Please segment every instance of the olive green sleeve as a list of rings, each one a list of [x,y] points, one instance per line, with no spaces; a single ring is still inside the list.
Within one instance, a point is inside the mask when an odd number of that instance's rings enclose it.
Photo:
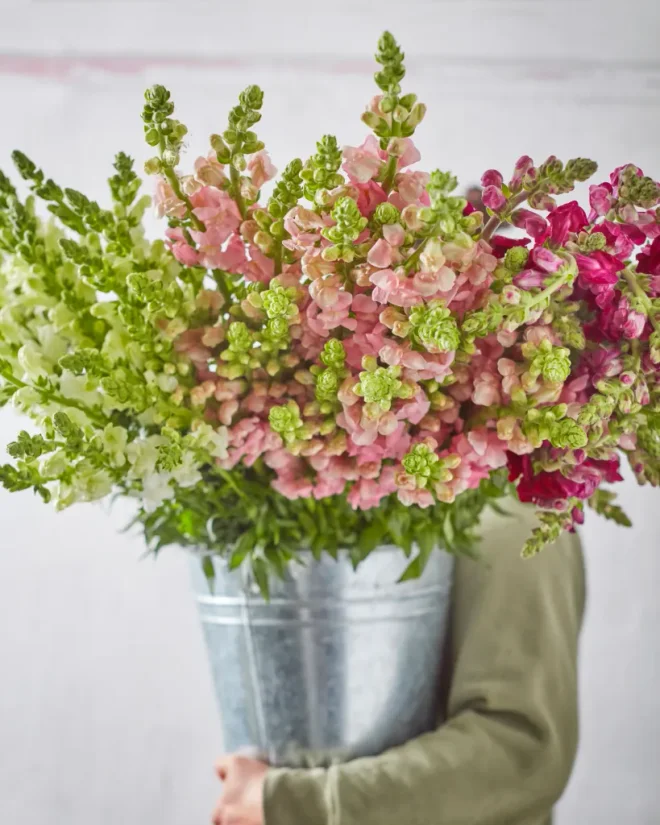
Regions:
[[[446,721],[439,729],[374,758],[365,758],[324,770],[271,770],[268,775],[264,797],[265,825],[453,825],[535,825],[549,821],[552,806],[561,794],[571,771],[577,743],[577,644],[584,604],[584,574],[579,539],[568,533],[534,559],[522,560],[518,553],[534,522],[533,511],[515,504],[513,518],[489,517],[483,527],[480,560],[459,559],[455,582],[452,641],[453,676]]]

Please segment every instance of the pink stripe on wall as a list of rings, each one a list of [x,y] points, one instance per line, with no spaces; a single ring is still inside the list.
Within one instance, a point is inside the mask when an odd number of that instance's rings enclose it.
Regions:
[[[0,74],[64,79],[91,70],[123,75],[138,74],[154,67],[196,68],[214,70],[229,70],[243,67],[268,66],[283,69],[314,71],[337,74],[364,74],[373,72],[373,62],[327,56],[292,57],[268,56],[218,58],[170,57],[159,55],[139,57],[119,57],[84,55],[74,56],[0,55]]]

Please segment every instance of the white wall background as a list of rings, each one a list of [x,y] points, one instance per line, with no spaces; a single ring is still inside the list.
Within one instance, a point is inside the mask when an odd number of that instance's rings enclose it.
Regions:
[[[293,156],[307,157],[319,135],[332,130],[346,143],[360,140],[359,114],[372,91],[370,59],[378,34],[387,26],[400,38],[409,56],[406,89],[417,91],[430,108],[418,142],[429,167],[450,166],[467,185],[490,165],[507,170],[521,153],[594,156],[604,171],[631,160],[659,178],[660,13],[658,0],[611,2],[540,0],[464,2],[398,2],[317,4],[258,2],[247,4],[41,1],[3,7],[0,30],[0,164],[6,168],[12,148],[23,148],[57,180],[102,198],[112,156],[121,148],[144,160],[140,115],[142,90],[155,81],[168,84],[191,131],[191,150],[202,153],[208,133],[219,130],[240,88],[258,81],[267,93],[263,122],[258,126],[280,168]],[[210,764],[221,748],[219,726],[182,555],[170,552],[157,562],[139,561],[141,544],[116,533],[127,513],[107,515],[92,507],[56,515],[29,495],[0,494],[0,819],[13,825],[158,822],[166,825],[205,822],[216,790]],[[574,777],[560,809],[559,825],[651,825],[660,822],[660,612],[659,495],[627,481],[620,494],[636,526],[628,532],[591,519],[584,531],[589,567],[589,608],[582,649],[582,743]],[[0,417],[0,443],[8,441],[20,425],[7,410]]]

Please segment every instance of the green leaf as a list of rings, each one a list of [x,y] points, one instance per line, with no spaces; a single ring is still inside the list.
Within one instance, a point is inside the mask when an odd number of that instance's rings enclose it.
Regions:
[[[264,600],[268,601],[270,596],[268,569],[266,562],[261,558],[254,558],[252,564],[252,568],[255,579]]]
[[[215,570],[212,557],[207,555],[202,559],[202,568],[208,584],[210,593],[213,593],[215,588]]]
[[[315,560],[318,561],[322,558],[325,542],[323,537],[321,534],[317,534],[312,540],[310,545],[310,549]]]
[[[379,545],[383,537],[385,530],[384,525],[379,521],[373,521],[361,534],[358,543],[358,549],[363,559]]]
[[[512,514],[508,511],[503,508],[498,504],[494,501],[489,501],[488,505],[492,510],[501,516],[511,518]]]
[[[194,517],[193,513],[190,509],[186,509],[181,513],[179,521],[180,529],[185,535],[189,535],[193,534],[194,530]]]
[[[430,557],[433,548],[430,550],[420,550],[419,554],[408,565],[399,579],[399,583],[420,578],[424,571]]]
[[[437,544],[437,537],[432,524],[427,527],[427,528],[420,532],[416,538],[416,543],[418,544],[420,551],[420,555],[428,557]]]
[[[444,537],[449,547],[453,547],[455,539],[455,532],[453,523],[452,518],[453,511],[450,509],[448,509],[445,517],[443,525]]]
[[[265,555],[268,562],[274,570],[277,576],[282,580],[286,580],[287,564],[287,560],[283,554],[279,552],[279,550],[275,548],[269,548],[265,551]]]
[[[311,540],[317,535],[317,522],[306,512],[301,510],[299,514],[298,520],[305,530],[310,540]]]
[[[255,544],[255,538],[252,531],[247,531],[242,534],[235,547],[231,555],[229,563],[229,569],[233,570],[239,567],[248,555],[254,548]]]

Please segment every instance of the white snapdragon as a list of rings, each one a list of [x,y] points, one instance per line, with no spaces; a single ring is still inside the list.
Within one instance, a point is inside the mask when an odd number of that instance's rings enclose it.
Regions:
[[[50,371],[48,363],[37,344],[33,342],[25,343],[19,350],[18,355],[18,363],[23,371],[23,380],[35,381],[39,378],[44,378],[48,376]]]
[[[28,386],[19,389],[12,395],[12,406],[18,411],[24,413],[30,413],[41,402],[41,396],[36,390]]]
[[[174,392],[179,384],[176,376],[162,373],[155,377],[155,382],[161,391],[169,394]]]
[[[119,468],[125,465],[127,458],[126,454],[128,437],[127,432],[124,427],[108,425],[104,430],[101,439],[104,451],[108,457],[110,462],[114,467]]]
[[[51,368],[58,362],[60,358],[67,354],[68,348],[68,343],[66,339],[58,333],[53,325],[49,324],[42,324],[37,328],[36,333],[45,359],[49,364]]]
[[[193,452],[185,452],[181,463],[177,468],[172,471],[171,476],[174,481],[181,487],[191,487],[198,483],[202,478],[199,468],[200,462]]]
[[[76,322],[76,316],[68,307],[61,303],[49,311],[48,316],[54,330],[58,332],[69,329]]]
[[[112,491],[113,485],[113,481],[109,473],[105,470],[96,468],[91,462],[84,460],[76,465],[72,480],[72,484],[76,500],[86,502],[95,501],[105,497]]]
[[[54,479],[60,477],[70,466],[70,462],[63,449],[59,449],[42,457],[39,463],[39,471],[43,478],[48,479]]]
[[[129,477],[139,480],[143,480],[156,472],[156,465],[158,458],[158,447],[166,441],[160,436],[151,436],[144,439],[136,440],[127,445],[126,451],[127,457],[130,464]]]
[[[161,472],[152,474],[143,479],[142,486],[143,488],[141,496],[142,504],[146,512],[153,512],[164,501],[173,497],[175,493],[175,490],[171,483],[172,478],[170,473]]]
[[[223,459],[227,458],[228,453],[227,451],[229,439],[228,429],[224,426],[220,426],[216,429],[212,428],[208,423],[202,422],[196,428],[191,437],[195,446],[202,450],[205,450],[211,457]]]
[[[89,387],[88,379],[83,376],[77,376],[67,370],[64,370],[59,380],[59,386],[61,394],[66,398],[78,401],[90,408],[102,404],[103,400],[103,396],[97,391]]]

